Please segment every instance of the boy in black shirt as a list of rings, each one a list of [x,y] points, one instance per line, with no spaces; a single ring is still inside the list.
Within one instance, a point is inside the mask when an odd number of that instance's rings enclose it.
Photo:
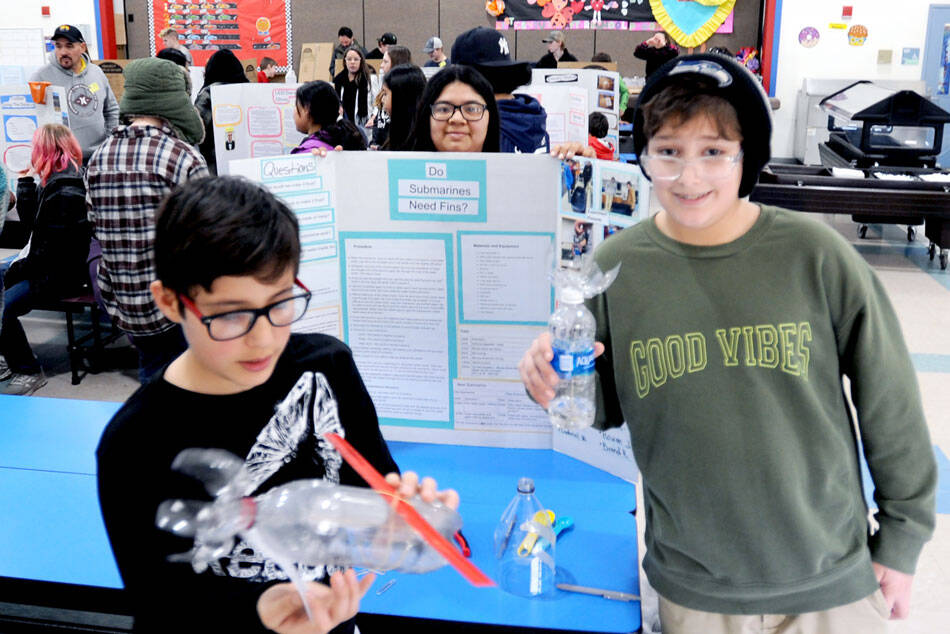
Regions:
[[[342,435],[406,496],[421,495],[457,508],[458,495],[451,491],[437,493],[431,477],[420,483],[413,472],[400,476],[381,434],[375,410],[346,345],[326,335],[290,335],[290,324],[304,316],[311,295],[296,277],[300,253],[297,221],[289,209],[262,188],[236,177],[193,180],[170,196],[160,208],[156,222],[155,259],[157,279],[150,286],[157,305],[168,318],[180,324],[190,347],[129,399],[105,429],[97,451],[99,496],[108,535],[135,615],[135,631],[263,631],[323,633],[340,624],[336,631],[351,632],[359,601],[372,582],[372,574],[358,582],[353,571],[332,573],[324,566],[300,568],[309,583],[308,602],[315,618],[310,623],[295,589],[277,565],[242,541],[200,575],[186,562],[169,562],[168,556],[189,551],[192,543],[155,527],[156,508],[166,499],[209,499],[199,482],[169,468],[176,455],[185,448],[221,448],[243,457],[254,484],[242,493],[253,496],[299,478],[321,478],[339,484],[364,485],[361,479],[321,435],[329,431]],[[316,582],[330,576],[330,587]]]

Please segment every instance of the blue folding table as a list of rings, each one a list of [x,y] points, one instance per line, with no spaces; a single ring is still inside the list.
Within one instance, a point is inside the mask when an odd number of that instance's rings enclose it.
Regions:
[[[121,614],[125,610],[119,577],[101,519],[96,492],[94,451],[102,430],[119,405],[114,403],[0,395],[0,508],[4,509],[0,530],[0,593],[5,601]],[[496,577],[491,542],[495,524],[515,492],[519,476],[534,478],[537,494],[546,507],[574,518],[576,526],[557,541],[558,581],[639,594],[634,485],[580,462],[549,450],[506,449],[397,442],[388,443],[400,468],[435,477],[441,486],[459,490],[465,535],[472,549],[472,561],[491,577]],[[363,613],[477,624],[600,632],[634,632],[640,629],[640,603],[618,602],[591,596],[558,591],[550,599],[523,599],[494,588],[474,588],[449,566],[423,576],[388,572],[379,578],[360,604]]]

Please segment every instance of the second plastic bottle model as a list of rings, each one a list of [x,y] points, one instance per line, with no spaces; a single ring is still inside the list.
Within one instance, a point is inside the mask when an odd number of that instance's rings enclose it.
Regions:
[[[494,538],[498,583],[505,591],[524,597],[536,597],[550,595],[555,590],[555,546],[556,538],[553,530],[554,514],[543,507],[534,494],[535,488],[533,480],[529,478],[521,478],[518,482],[517,493],[505,510],[495,531]]]

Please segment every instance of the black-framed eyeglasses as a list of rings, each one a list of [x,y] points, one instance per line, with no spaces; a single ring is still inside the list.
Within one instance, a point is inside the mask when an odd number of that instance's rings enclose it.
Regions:
[[[453,117],[456,110],[460,111],[464,119],[468,121],[477,121],[482,119],[487,108],[487,105],[477,102],[468,102],[460,105],[456,105],[448,102],[436,102],[430,106],[432,118],[438,121],[447,121]]]
[[[225,341],[242,337],[253,329],[259,317],[265,316],[274,327],[285,327],[302,318],[306,312],[312,294],[299,279],[295,279],[295,286],[302,288],[304,292],[257,309],[242,309],[206,316],[202,314],[192,300],[181,294],[177,294],[180,300],[206,327],[211,338],[216,341]]]

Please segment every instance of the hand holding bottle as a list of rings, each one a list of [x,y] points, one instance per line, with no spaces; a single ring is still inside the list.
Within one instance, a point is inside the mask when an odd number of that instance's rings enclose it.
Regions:
[[[417,474],[411,470],[401,474],[391,473],[386,475],[386,482],[395,487],[397,495],[407,500],[418,494],[425,503],[431,503],[437,501],[453,510],[457,510],[459,503],[459,495],[455,490],[449,489],[441,491],[437,490],[437,483],[432,477],[425,477],[420,480]]]
[[[552,366],[553,352],[550,332],[546,331],[539,335],[524,354],[518,365],[520,376],[529,394],[543,409],[547,410],[551,400],[555,395],[555,390],[560,380],[559,376]],[[604,345],[599,342],[594,342],[594,354],[595,358],[601,355],[604,351]]]

